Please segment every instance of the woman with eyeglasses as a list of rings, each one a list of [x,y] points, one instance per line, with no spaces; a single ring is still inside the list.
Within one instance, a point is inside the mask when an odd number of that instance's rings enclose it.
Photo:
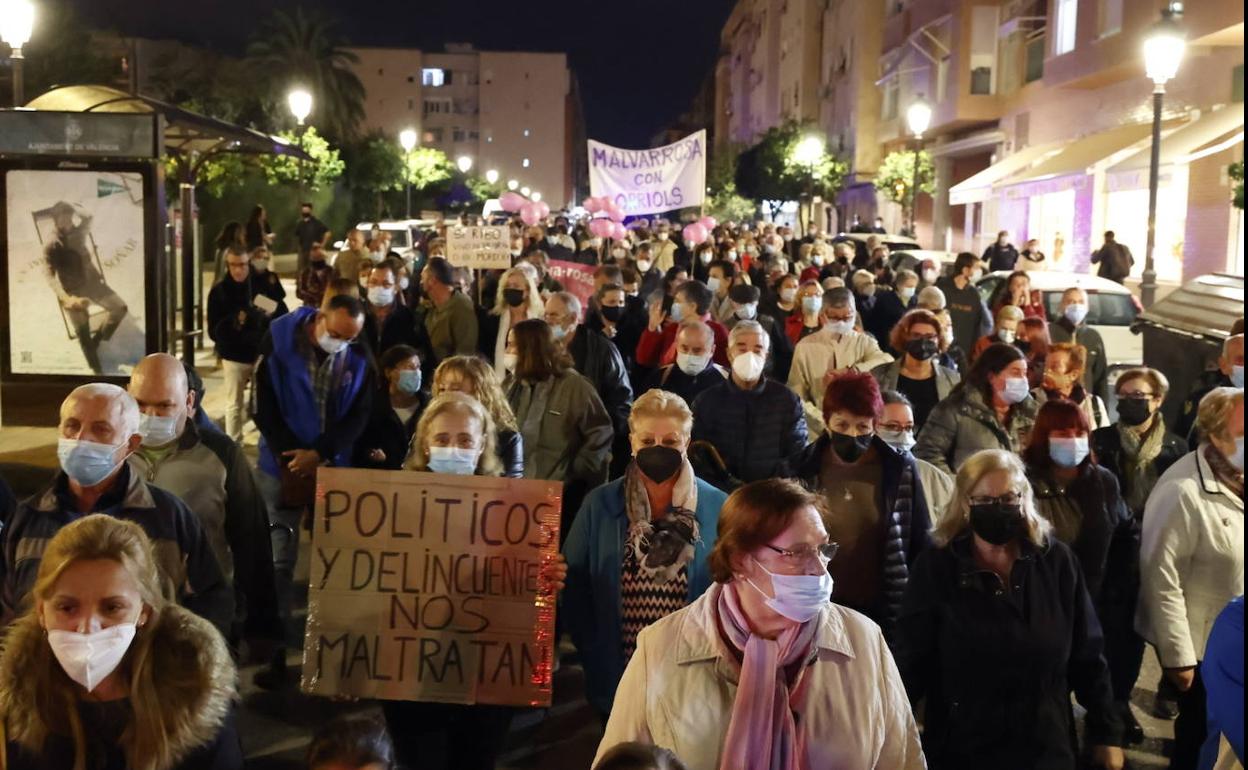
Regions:
[[[693,770],[760,768],[916,769],[924,767],[917,729],[898,673],[879,628],[863,616],[829,601],[833,583],[827,569],[837,550],[824,529],[821,499],[792,480],[767,479],[742,486],[729,497],[720,513],[718,538],[709,560],[714,585],[692,604],[645,628],[622,678],[597,758],[622,741],[637,741],[670,748]]]
[[[878,365],[871,372],[878,382],[881,390],[895,390],[905,395],[913,406],[916,431],[921,430],[933,408],[941,401],[948,397],[961,380],[960,373],[939,363],[939,356],[946,351],[947,345],[941,333],[941,325],[936,316],[927,310],[916,309],[907,312],[892,329],[887,343],[894,350],[903,351],[899,358],[890,363]]]
[[[867,373],[848,372],[835,377],[825,388],[822,406],[826,430],[817,441],[807,447],[799,464],[799,476],[808,487],[822,495],[827,515],[824,523],[832,540],[840,544],[840,554],[829,570],[834,580],[833,599],[837,604],[860,611],[880,625],[890,639],[911,565],[929,541],[930,516],[914,457],[909,452],[896,450],[876,434],[884,407],[877,381]]]
[[[970,457],[958,471],[954,498],[933,529],[934,546],[919,556],[907,585],[894,645],[897,662],[913,705],[925,702],[923,743],[929,767],[935,770],[1076,770],[1080,756],[1070,698],[1072,690],[1087,713],[1083,735],[1095,765],[1118,770],[1124,766],[1120,720],[1114,705],[1100,627],[1077,557],[1053,533],[1053,526],[1038,512],[1022,461],[1008,450],[985,450]]]
[[[1088,351],[1083,345],[1066,342],[1051,344],[1045,359],[1044,372],[1041,384],[1033,394],[1040,403],[1054,399],[1066,399],[1078,405],[1085,413],[1091,426],[1095,429],[1109,426],[1108,413],[1102,399],[1084,388],[1083,383]]]

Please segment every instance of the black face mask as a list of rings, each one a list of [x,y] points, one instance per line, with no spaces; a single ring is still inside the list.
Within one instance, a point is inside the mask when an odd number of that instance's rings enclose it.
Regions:
[[[928,338],[920,338],[908,341],[905,346],[906,353],[916,360],[923,361],[929,360],[937,355],[939,351],[939,346],[936,341]]]
[[[868,434],[860,436],[853,436],[829,430],[831,446],[841,460],[848,463],[855,463],[865,454],[870,447],[874,434]]]
[[[525,299],[525,293],[523,290],[507,288],[503,290],[503,297],[506,303],[512,307],[518,307],[524,303]]]
[[[970,505],[970,524],[972,531],[983,540],[993,545],[1003,546],[1018,538],[1023,532],[1023,518],[1021,506],[998,503]]]
[[[625,312],[625,308],[620,306],[605,306],[600,309],[601,314],[604,319],[613,323],[617,323],[623,319]]]
[[[1148,399],[1138,398],[1125,398],[1119,400],[1117,406],[1120,422],[1128,426],[1139,426],[1149,419],[1152,413],[1149,408]]]
[[[670,447],[656,445],[643,448],[636,453],[635,460],[638,467],[645,476],[656,483],[664,483],[673,477],[682,467],[684,459],[683,455],[680,451]]]

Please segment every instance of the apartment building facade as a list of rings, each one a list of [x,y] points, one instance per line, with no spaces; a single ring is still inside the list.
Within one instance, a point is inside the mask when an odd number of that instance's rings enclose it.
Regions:
[[[585,155],[583,119],[574,79],[564,54],[477,51],[466,45],[448,45],[444,52],[388,48],[351,48],[360,60],[355,70],[367,92],[364,130],[376,130],[393,137],[406,128],[416,129],[420,145],[440,149],[453,159],[471,158],[475,172],[498,171],[501,181],[516,180],[518,185],[539,193],[554,209],[578,199],[579,167],[576,154]]]

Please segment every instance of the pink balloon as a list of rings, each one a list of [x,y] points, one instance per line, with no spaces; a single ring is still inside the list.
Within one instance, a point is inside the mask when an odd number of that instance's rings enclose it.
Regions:
[[[610,237],[616,240],[620,240],[627,237],[629,231],[623,225],[617,222],[611,222],[611,235]]]
[[[542,218],[548,217],[551,211],[549,206],[545,201],[540,201],[535,204],[538,208],[540,212]]]
[[[504,211],[513,212],[519,212],[528,201],[525,197],[514,191],[509,191],[502,194],[499,199],[500,206]]]
[[[582,205],[590,214],[597,213],[601,207],[600,199],[590,196],[583,201]]]
[[[718,223],[714,217],[708,215],[703,217],[698,222],[709,231],[714,229]]]
[[[708,234],[707,230],[700,222],[695,222],[684,227],[682,231],[682,237],[685,243],[690,246],[699,244],[707,238]]]
[[[610,219],[617,223],[621,223],[625,217],[625,215],[622,209],[612,202],[607,209]]]
[[[592,234],[597,237],[602,238],[612,237],[612,222],[604,218],[597,218],[590,221],[589,225],[589,229]]]
[[[542,216],[537,205],[531,202],[525,202],[519,210],[521,221],[528,226],[533,226],[537,224],[542,220]]]

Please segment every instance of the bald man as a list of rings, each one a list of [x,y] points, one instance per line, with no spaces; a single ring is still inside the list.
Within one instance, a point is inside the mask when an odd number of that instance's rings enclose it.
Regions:
[[[132,373],[128,392],[138,405],[141,444],[128,460],[132,468],[150,482],[180,497],[200,521],[211,547],[237,597],[243,599],[246,614],[241,633],[256,646],[281,639],[267,508],[244,453],[227,435],[212,431],[199,431],[191,415],[195,403],[182,362],[167,353],[155,353],[142,359]]]
[[[0,599],[6,619],[25,611],[47,542],[64,526],[87,514],[100,513],[139,523],[151,538],[161,573],[176,588],[179,602],[227,633],[234,614],[234,599],[197,518],[178,497],[153,485],[131,469],[126,460],[141,446],[140,412],[134,399],[118,386],[94,382],[75,389],[64,401],[60,410],[58,453],[61,468],[49,488],[19,504],[0,536]]]

